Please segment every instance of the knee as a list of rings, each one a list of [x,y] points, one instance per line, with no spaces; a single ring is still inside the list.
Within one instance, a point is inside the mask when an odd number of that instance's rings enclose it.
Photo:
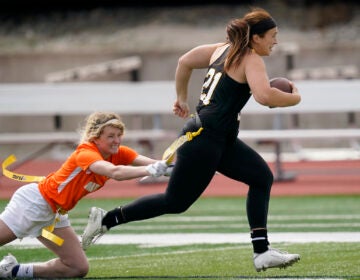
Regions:
[[[268,192],[270,193],[274,180],[274,176],[272,172],[270,170],[265,176],[264,174],[262,186],[263,185],[267,191]]]
[[[258,179],[261,180],[261,185],[267,186],[268,188],[272,188],[271,187],[274,181],[274,176],[270,168],[268,167],[265,169],[264,169],[260,177],[259,175]]]
[[[88,274],[89,270],[89,264],[87,260],[85,260],[77,264],[76,267],[73,268],[73,277],[83,278],[84,277]]]
[[[87,263],[85,264],[84,265],[77,268],[77,276],[75,277],[80,277],[82,278],[86,276],[88,274],[89,270],[89,264]]]
[[[186,203],[178,201],[172,201],[168,202],[168,207],[167,205],[168,213],[171,214],[180,214],[186,211],[191,205],[191,204]]]
[[[270,191],[274,181],[274,176],[270,169],[267,170],[261,173],[261,175],[256,177],[252,183],[248,185],[256,186],[261,189],[268,191]]]
[[[267,177],[266,175],[267,180],[267,184],[269,187],[270,189],[274,181],[274,177],[273,173],[269,170]]]

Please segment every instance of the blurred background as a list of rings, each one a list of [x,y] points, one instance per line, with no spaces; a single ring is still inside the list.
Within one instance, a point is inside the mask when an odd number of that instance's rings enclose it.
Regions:
[[[269,11],[276,20],[279,27],[279,44],[273,54],[265,59],[270,77],[285,76],[293,80],[358,79],[360,63],[360,6],[358,1],[273,0],[255,1],[171,1],[171,5],[164,1],[36,1],[2,0],[0,10],[0,83],[7,84],[80,82],[149,81],[173,81],[178,57],[195,45],[225,41],[225,26],[230,19],[241,17],[252,7],[261,7]],[[288,116],[284,121],[286,126],[295,123],[298,128],[325,127],[360,127],[360,105],[358,111],[335,114],[308,114],[304,116]],[[30,132],[35,130],[50,131],[60,130],[55,127],[53,118],[41,116],[2,116],[0,120],[0,132]],[[140,58],[141,63],[139,67],[130,71],[99,71],[95,74],[82,77],[76,76],[65,76],[68,70],[89,66],[94,66],[128,57]],[[272,128],[273,120],[262,116],[250,115],[242,118],[242,127],[252,129]],[[190,84],[190,104],[193,109],[197,102],[204,75],[204,71],[195,71]],[[0,146],[0,153],[2,158],[10,153],[25,154],[34,150],[39,144],[20,145],[8,143]],[[146,129],[152,126],[151,121],[147,116],[132,116],[122,115],[128,129],[137,128]],[[63,116],[60,131],[75,131],[85,116]],[[184,123],[170,114],[161,116],[162,127],[167,130],[179,130]],[[51,151],[41,156],[60,159],[67,155],[68,147],[56,147]],[[301,143],[303,148],[319,148],[328,147],[329,143],[319,140]],[[165,147],[169,144],[169,140],[156,142],[151,153],[160,156]],[[330,143],[330,148],[334,149],[349,148],[349,141],[341,140]],[[251,144],[264,153],[271,152],[273,148],[255,141]],[[288,143],[283,146],[284,151],[295,152],[294,143]],[[135,148],[144,149],[143,143],[131,143]],[[355,154],[352,148],[351,155]]]

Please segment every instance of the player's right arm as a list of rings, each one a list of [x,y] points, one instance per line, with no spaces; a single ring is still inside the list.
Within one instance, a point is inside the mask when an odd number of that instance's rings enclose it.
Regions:
[[[185,118],[189,116],[190,112],[188,104],[188,86],[189,82],[193,69],[199,69],[206,68],[209,66],[211,58],[216,49],[224,43],[213,44],[203,45],[196,47],[192,49],[183,55],[179,58],[178,63],[176,70],[175,75],[176,88],[177,98],[174,104],[173,109],[174,114],[180,117]]]

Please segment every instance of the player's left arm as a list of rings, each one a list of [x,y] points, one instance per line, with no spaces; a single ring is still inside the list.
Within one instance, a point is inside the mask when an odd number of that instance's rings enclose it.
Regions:
[[[156,160],[142,155],[138,155],[134,160],[132,163],[133,166],[142,166],[154,163],[156,162]]]
[[[265,64],[263,60],[259,55],[255,54],[250,54],[245,59],[245,75],[253,96],[256,101],[262,105],[272,107],[283,107],[296,105],[300,102],[301,98],[297,91],[296,87],[293,88],[296,90],[293,94],[288,94],[270,86],[269,78],[268,77]]]
[[[147,176],[149,175],[154,177],[158,177],[166,174],[168,166],[164,161],[156,161],[150,164],[142,166],[120,165],[115,165],[110,162],[102,160],[98,160],[100,161],[96,161],[89,166],[89,170],[96,174],[108,177],[119,181],[132,179]]]

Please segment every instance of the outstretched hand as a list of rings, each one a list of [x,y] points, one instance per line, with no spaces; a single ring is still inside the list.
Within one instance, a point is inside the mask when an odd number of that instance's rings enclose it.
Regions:
[[[165,175],[167,172],[168,166],[165,160],[160,160],[162,161],[157,161],[154,163],[150,164],[146,166],[146,170],[147,170],[150,176],[155,177],[159,177]]]
[[[190,111],[189,106],[187,102],[181,102],[178,100],[176,100],[173,106],[173,110],[174,114],[182,118],[186,118],[190,115]]]
[[[170,177],[174,167],[174,163],[171,163],[166,169],[165,174],[164,172],[164,176]]]

